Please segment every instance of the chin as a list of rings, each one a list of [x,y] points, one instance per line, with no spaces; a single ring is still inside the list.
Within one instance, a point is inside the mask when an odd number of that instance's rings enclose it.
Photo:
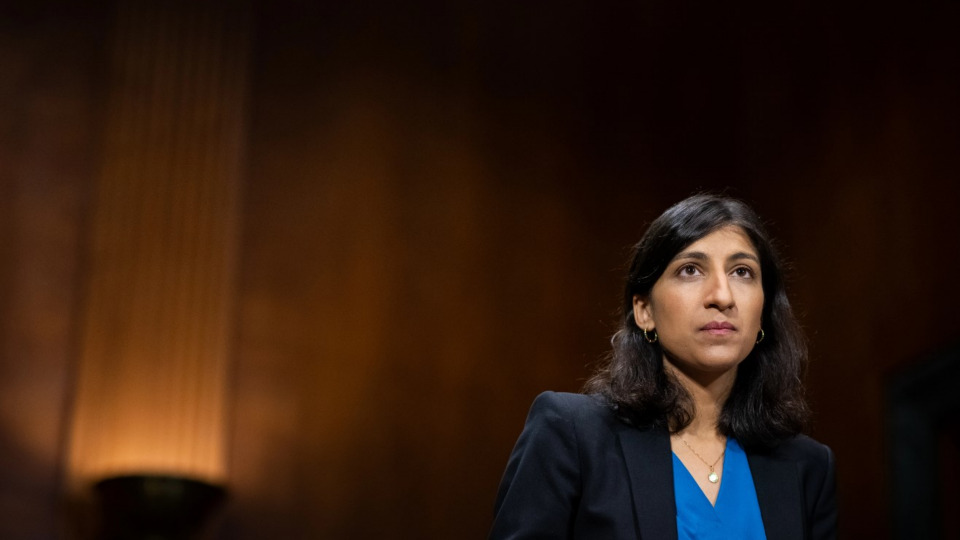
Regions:
[[[734,351],[726,351],[722,353],[719,351],[707,351],[700,354],[692,354],[688,356],[667,355],[670,362],[682,370],[684,367],[706,373],[715,373],[720,374],[735,369],[744,360],[740,356],[740,350]]]
[[[745,350],[739,346],[735,346],[730,345],[719,347],[708,347],[698,351],[694,351],[694,357],[708,363],[731,365],[736,365],[743,361],[750,353],[750,349]]]
[[[693,364],[694,366],[704,372],[723,373],[737,368],[740,362],[736,360],[728,360],[724,361],[718,360],[703,360]]]

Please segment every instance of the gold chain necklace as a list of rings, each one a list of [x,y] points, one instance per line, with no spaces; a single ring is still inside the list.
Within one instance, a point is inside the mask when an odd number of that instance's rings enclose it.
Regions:
[[[681,435],[678,434],[678,436],[685,445],[705,464],[709,467],[710,471],[708,478],[710,482],[715,484],[719,481],[719,477],[714,468],[717,463],[722,459],[725,453],[725,449],[713,464],[711,465],[690,446]]]

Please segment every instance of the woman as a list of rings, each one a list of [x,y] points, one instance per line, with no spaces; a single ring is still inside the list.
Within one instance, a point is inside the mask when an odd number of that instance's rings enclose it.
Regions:
[[[547,538],[738,539],[834,539],[837,517],[834,456],[829,448],[799,433],[808,416],[800,376],[807,356],[804,340],[785,293],[780,261],[758,216],[741,201],[710,195],[695,195],[675,205],[653,222],[636,246],[625,289],[621,327],[612,339],[613,352],[585,386],[585,394],[542,393],[534,402],[523,431],[511,455],[498,494],[491,539]]]

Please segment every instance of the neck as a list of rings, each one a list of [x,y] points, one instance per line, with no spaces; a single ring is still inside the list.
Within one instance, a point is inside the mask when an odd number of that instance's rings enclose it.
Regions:
[[[694,414],[691,423],[681,431],[684,435],[703,440],[718,439],[722,437],[717,428],[719,417],[723,407],[732,389],[736,377],[737,367],[721,372],[700,372],[681,369],[665,355],[664,360],[664,368],[681,384],[691,397],[694,407]]]

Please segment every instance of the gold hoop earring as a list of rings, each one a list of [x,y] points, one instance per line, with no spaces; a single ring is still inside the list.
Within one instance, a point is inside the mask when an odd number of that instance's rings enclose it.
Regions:
[[[649,343],[654,343],[658,341],[658,335],[655,329],[652,330],[653,335],[652,340],[649,336],[647,330],[643,329],[642,330],[643,336],[645,340]]]
[[[756,342],[756,344],[758,344],[762,342],[765,337],[765,334],[762,328],[761,328],[759,332],[759,336]]]

